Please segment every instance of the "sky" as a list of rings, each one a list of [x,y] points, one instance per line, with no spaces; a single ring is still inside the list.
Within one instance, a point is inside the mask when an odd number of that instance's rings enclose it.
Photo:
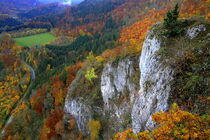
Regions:
[[[45,3],[58,2],[64,4],[71,5],[73,3],[79,3],[83,1],[84,0],[38,0]]]

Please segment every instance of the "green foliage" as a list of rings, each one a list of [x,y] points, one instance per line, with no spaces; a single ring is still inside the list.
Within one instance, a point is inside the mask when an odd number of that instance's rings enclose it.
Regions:
[[[69,72],[65,70],[63,70],[60,74],[60,79],[63,83],[67,83],[65,82],[67,81]]]
[[[17,43],[23,46],[27,46],[28,47],[36,45],[46,44],[54,40],[55,38],[52,34],[48,33],[40,33],[42,34],[33,35],[24,37],[16,38],[14,39],[18,42]]]
[[[161,48],[157,51],[158,56],[159,55],[166,55],[167,53],[166,49],[164,48],[166,47],[163,47]]]
[[[85,76],[85,78],[91,82],[92,84],[92,79],[94,79],[98,77],[95,73],[95,69],[93,68],[91,68],[87,70]]]
[[[0,60],[0,69],[1,71],[4,67],[3,61],[2,63]]]
[[[36,89],[41,88],[43,84],[50,80],[50,78],[54,76],[55,75],[59,74],[59,73],[63,74],[63,71],[62,71],[64,67],[64,66],[61,65],[61,66],[55,68],[50,71],[45,71],[41,73],[37,76],[36,77],[36,78],[32,85],[31,89]],[[66,79],[62,77],[62,80]]]
[[[179,14],[179,7],[177,3],[174,9],[175,10],[169,11],[167,12],[166,17],[164,20],[164,25],[167,29],[168,31],[164,33],[167,35],[171,37],[173,37],[181,34],[183,31],[182,27],[180,27],[181,22],[180,24],[178,20]]]
[[[88,63],[91,64],[93,64],[96,60],[96,59],[92,51],[91,51],[87,57],[88,58],[86,58]]]
[[[12,135],[13,137],[17,137],[18,135],[18,139],[30,139],[37,140],[40,138],[36,137],[39,135],[41,127],[43,124],[43,118],[32,110],[28,108],[26,110],[21,113],[18,114],[18,116],[16,116],[8,127],[6,132],[5,137],[9,136],[7,135]]]
[[[96,56],[99,55],[107,49],[111,49],[115,47],[117,45],[113,44],[118,40],[119,32],[117,29],[101,34],[97,34],[93,36],[80,36],[73,42],[70,45],[66,46],[60,46],[50,45],[46,45],[47,50],[47,54],[48,56],[53,58],[46,62],[47,63],[48,63],[53,67],[66,63],[70,63],[74,64],[76,62],[80,61],[84,61],[88,55],[89,54],[87,53],[92,51]],[[44,71],[46,69],[45,67]]]
[[[172,28],[176,27],[177,23],[177,21],[179,14],[179,8],[177,3],[174,9],[175,10],[169,11],[167,12],[167,16],[164,20],[164,24],[166,28],[170,29],[174,29]]]
[[[124,122],[123,120],[122,127],[125,129],[129,128],[128,127],[132,122],[131,114],[130,113],[126,113],[124,117]]]
[[[171,99],[176,102],[181,106],[183,106],[192,112],[199,114],[204,114],[208,113],[207,105],[208,107],[209,105],[207,99],[209,96],[210,91],[209,86],[209,77],[210,73],[209,68],[209,62],[210,64],[209,57],[208,44],[203,43],[203,45],[202,46],[200,42],[200,47],[197,46],[196,43],[190,42],[194,44],[188,48],[190,50],[185,51],[182,56],[174,59],[172,60],[175,60],[175,65],[177,68],[174,78],[173,95],[172,93]]]

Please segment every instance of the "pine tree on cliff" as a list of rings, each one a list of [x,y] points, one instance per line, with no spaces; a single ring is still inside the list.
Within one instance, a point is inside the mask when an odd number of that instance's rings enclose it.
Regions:
[[[164,25],[168,31],[165,33],[170,36],[174,36],[178,35],[183,31],[179,26],[178,18],[179,16],[179,6],[177,3],[173,11],[170,10],[167,12],[166,17],[164,20]]]
[[[169,29],[171,29],[175,27],[177,23],[177,20],[179,16],[179,9],[178,11],[179,7],[177,3],[174,9],[175,10],[169,11],[167,13],[167,15],[165,19],[164,20],[164,26]]]

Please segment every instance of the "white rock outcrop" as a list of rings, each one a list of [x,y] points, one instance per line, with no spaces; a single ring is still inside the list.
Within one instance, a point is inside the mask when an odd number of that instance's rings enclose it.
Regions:
[[[91,115],[90,108],[86,105],[82,103],[78,100],[70,100],[68,101],[66,100],[64,109],[65,113],[71,115],[76,119],[78,128],[80,131],[87,132],[86,125],[91,118]]]
[[[144,43],[143,48],[140,59],[140,74],[141,72],[140,79],[140,90],[136,99],[133,107],[131,117],[132,115],[132,127],[134,132],[136,133],[143,130],[147,129],[151,129],[154,127],[154,123],[152,120],[152,115],[156,112],[162,111],[166,111],[168,108],[168,99],[171,88],[170,82],[173,80],[173,69],[159,61],[161,57],[157,54],[157,52],[161,47],[161,41],[157,39],[157,37],[153,34],[152,30],[151,32],[149,32]]]
[[[163,43],[154,32],[155,27],[150,31],[149,31],[143,45],[143,47],[140,58],[130,56],[119,60],[118,62],[107,63],[103,68],[100,79],[96,83],[100,85],[99,93],[100,97],[100,106],[94,105],[88,105],[88,100],[84,102],[85,97],[78,97],[77,95],[71,98],[67,96],[65,104],[65,112],[70,114],[76,118],[79,130],[87,132],[85,128],[87,123],[95,113],[99,116],[101,120],[106,120],[106,122],[108,127],[104,129],[103,135],[105,139],[111,138],[110,134],[124,130],[131,127],[135,133],[145,130],[151,130],[155,127],[155,123],[152,120],[152,114],[162,111],[167,111],[169,107],[169,98],[174,78],[175,69],[170,65],[174,63],[166,57],[159,54],[158,51],[163,47]],[[202,24],[197,26],[192,27],[187,30],[187,37],[192,39],[199,35],[199,32],[206,31],[208,26]],[[69,94],[77,90],[77,85],[83,75],[81,73],[73,82],[69,88]],[[81,100],[76,100],[80,98],[84,98]],[[180,53],[178,51],[173,53]]]
[[[199,35],[200,32],[205,31],[206,31],[206,28],[204,24],[200,24],[202,25],[198,25],[188,29],[187,32],[187,36],[191,39],[195,38],[198,34]]]
[[[132,82],[131,78],[135,71],[134,70],[133,63],[135,63],[128,58],[127,58],[122,60],[115,66],[112,65],[114,64],[109,63],[104,67],[101,78],[101,90],[104,103],[107,108],[109,108],[110,104],[110,100],[114,99],[112,98],[117,98],[120,96],[125,96],[126,92],[126,90],[129,92],[131,104],[133,102],[133,98],[136,91],[135,90],[137,86],[136,84]]]
[[[122,126],[122,124],[126,124],[126,127],[131,127],[131,123],[126,123],[126,120],[131,120],[130,116],[136,94],[137,95],[139,88],[139,76],[136,76],[138,78],[137,82],[138,83],[134,82],[134,78],[136,74],[139,75],[138,57],[137,56],[134,58],[128,57],[120,60],[119,62],[111,63],[106,64],[103,70],[101,78],[101,91],[104,104],[104,111],[105,115],[109,114],[109,118],[112,123],[111,129],[115,132],[122,131],[124,130]]]

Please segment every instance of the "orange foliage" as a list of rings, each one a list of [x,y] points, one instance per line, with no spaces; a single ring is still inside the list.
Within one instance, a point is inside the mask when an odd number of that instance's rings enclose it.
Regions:
[[[209,0],[183,0],[181,4],[180,13],[180,17],[185,18],[191,17],[193,16],[208,15]]]
[[[17,107],[17,108],[12,111],[13,114],[16,115],[20,112],[24,110],[27,106],[27,104],[23,102],[22,104],[21,102],[21,105]]]
[[[56,128],[58,129],[58,125],[60,129],[60,122],[63,118],[63,110],[61,108],[57,108],[57,109],[51,111],[50,115],[47,118],[44,123],[44,125],[41,132],[40,138],[41,140],[45,140],[55,137],[57,135]]]
[[[55,106],[57,106],[61,105],[64,101],[65,95],[66,97],[67,89],[65,87],[64,83],[62,82],[58,76],[55,76],[55,77],[51,79],[51,88],[52,94],[54,98],[55,102],[54,101]]]
[[[84,25],[76,26],[75,29],[74,27],[72,32],[74,36],[81,35],[89,35],[94,34],[99,31],[104,27],[104,23],[102,22],[92,22]],[[81,31],[85,32],[83,33],[85,34],[81,34]]]
[[[76,124],[76,119],[72,117],[73,118],[68,119],[71,120],[69,122],[68,129],[70,130],[74,128],[75,128]]]
[[[149,14],[148,13],[148,11],[155,10],[153,9],[158,8],[159,10],[168,8],[173,7],[174,2],[169,0],[131,0],[126,0],[126,2],[114,9],[110,14],[113,15],[114,19],[118,22],[122,21],[125,18],[130,18],[134,21],[138,21],[144,19],[145,15]]]
[[[62,23],[65,25],[62,28],[61,26],[59,30],[55,30],[56,34],[59,35],[73,36],[76,37],[80,35],[87,35],[96,34],[94,33],[98,32],[104,27],[105,23],[103,22],[92,22],[87,24],[75,26],[74,28],[71,28],[71,25]]]
[[[129,54],[131,54],[129,55],[141,53],[140,52],[142,48],[143,42],[147,33],[148,29],[155,23],[162,20],[166,12],[166,9],[160,10],[161,11],[157,11],[154,9],[147,13],[149,15],[145,15],[144,19],[133,24],[131,26],[125,27],[121,30],[120,38],[119,41],[122,45],[123,46],[119,46],[111,50],[107,50],[101,54],[100,58],[107,60],[114,59],[119,56],[125,56]]]
[[[75,65],[66,67],[66,70],[69,71],[68,77],[67,80],[66,84],[68,87],[75,78],[76,74],[76,72],[85,64],[83,62],[79,62]]]
[[[153,133],[155,139],[163,138],[168,139],[171,137],[175,138],[176,139],[205,139],[209,138],[210,134],[209,128],[210,122],[210,116],[202,117],[199,116],[195,114],[191,114],[190,112],[183,111],[179,109],[179,107],[175,104],[173,104],[172,109],[168,112],[160,112],[153,115],[153,120],[158,123],[162,125],[153,131],[152,133]]]
[[[138,19],[140,19],[139,21],[129,26],[122,28],[119,41],[122,45],[115,48],[111,50],[107,50],[103,52],[101,56],[98,56],[98,58],[107,60],[114,59],[119,56],[125,56],[129,54],[136,54],[140,52],[146,35],[148,30],[150,29],[152,25],[158,22],[162,21],[167,11],[173,4],[169,5],[171,4],[166,3],[165,7],[162,1],[155,3],[165,8],[159,11],[154,8],[149,10],[148,12],[143,12],[138,15]],[[198,0],[192,1],[194,0],[184,0],[181,4],[180,12],[182,17],[186,16],[186,15],[190,16],[197,15],[208,15],[207,8],[207,3],[209,3],[209,0],[201,0],[204,2],[202,2]],[[134,9],[138,7],[139,5],[137,4],[141,3],[141,5],[147,4],[151,2],[145,1],[141,1],[135,0],[133,1],[129,1],[120,6],[112,12],[114,14],[122,18],[126,15],[126,11],[128,11],[127,7],[135,7]],[[142,10],[143,7],[140,6]]]
[[[136,43],[141,43],[143,42],[147,32],[152,25],[157,22],[162,20],[167,10],[166,9],[162,9],[164,10],[158,11],[152,10],[145,15],[143,20],[137,22],[130,26],[123,28],[121,32],[119,41],[123,44],[128,43],[128,42],[132,45],[134,45]]]
[[[113,140],[125,140],[129,139],[133,140],[137,140],[137,136],[133,133],[132,129],[129,129],[123,132],[119,133],[116,134]]]
[[[147,131],[141,132],[136,136],[132,131],[131,129],[121,133],[117,133],[114,138],[113,140],[127,140],[125,139],[135,140],[139,139],[150,140],[154,139],[161,140],[185,139],[187,140],[190,139],[208,139],[210,135],[209,127],[210,125],[210,117],[209,115],[203,116],[202,117],[195,114],[191,114],[190,112],[180,110],[177,104],[172,104],[172,109],[167,112],[160,112],[153,115],[153,119],[156,123],[160,124],[159,127],[158,127],[151,132]]]
[[[31,104],[35,111],[40,114],[43,114],[44,108],[44,99],[46,90],[46,86],[45,85],[40,89],[38,89],[35,96],[32,96],[31,100],[30,101]]]

